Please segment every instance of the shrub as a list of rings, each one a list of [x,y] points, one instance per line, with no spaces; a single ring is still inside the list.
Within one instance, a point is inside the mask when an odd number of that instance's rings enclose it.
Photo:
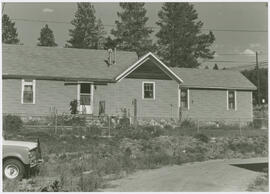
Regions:
[[[86,192],[90,192],[96,190],[101,184],[102,179],[101,178],[98,174],[94,173],[89,173],[91,174],[85,175],[80,176],[78,184],[79,190],[80,191]]]
[[[87,127],[87,137],[98,137],[102,135],[102,129],[99,127],[94,125],[90,125],[92,126]]]
[[[209,141],[209,140],[208,136],[205,135],[201,133],[198,133],[194,135],[194,138],[197,139],[202,142],[208,143]]]
[[[130,119],[125,117],[123,119],[122,117],[119,121],[119,124],[121,128],[128,128],[130,125]]]
[[[20,117],[19,116],[11,115],[6,115],[5,117],[4,115],[3,122],[3,127],[4,131],[10,132],[14,131],[18,131],[22,128],[23,124],[23,123]]]
[[[73,114],[77,114],[78,110],[77,112],[77,107],[78,103],[76,99],[74,101],[73,99],[70,103],[70,113]]]
[[[59,115],[58,118],[58,125],[79,126],[85,126],[86,122],[86,120],[84,116],[75,115],[73,114],[71,115],[65,114],[61,115]]]
[[[186,120],[182,121],[180,126],[186,128],[195,128],[196,127],[196,123],[190,119],[184,119]]]

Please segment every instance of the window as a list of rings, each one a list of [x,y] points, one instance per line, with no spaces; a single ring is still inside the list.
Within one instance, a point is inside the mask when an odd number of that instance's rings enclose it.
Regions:
[[[155,99],[155,83],[153,82],[143,82],[143,99]]]
[[[185,108],[189,109],[187,108],[189,108],[188,103],[188,97],[189,99],[188,94],[189,94],[188,89],[184,88],[181,88],[181,91],[180,96],[181,94],[180,99],[181,99],[180,104],[181,102],[180,107]]]
[[[91,105],[91,84],[87,83],[81,83],[80,86],[80,105]]]
[[[35,104],[35,80],[24,80],[23,78],[22,82],[22,86],[21,103],[24,104]]]
[[[236,92],[233,90],[228,90],[227,97],[228,95],[227,103],[228,101],[228,108],[227,106],[228,110],[236,110]]]

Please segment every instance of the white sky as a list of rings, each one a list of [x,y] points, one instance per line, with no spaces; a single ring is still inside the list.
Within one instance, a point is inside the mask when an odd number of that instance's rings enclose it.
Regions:
[[[49,27],[54,31],[55,39],[59,46],[63,46],[69,38],[68,29],[74,28],[69,22],[73,19],[76,8],[76,3],[6,3],[4,13],[15,19],[42,20],[68,22],[66,23],[34,22],[15,20],[21,42],[27,45],[36,45],[39,35],[41,27],[48,23]],[[264,2],[255,3],[250,2],[248,3],[244,2],[238,3],[226,2],[205,3],[202,2],[198,3],[193,3],[198,13],[200,19],[204,24],[203,28],[210,29],[251,30],[268,30],[268,25],[267,17],[268,8]],[[259,61],[266,61],[268,53],[268,32],[235,32],[213,31],[216,38],[213,48],[217,53],[214,61],[235,61],[230,63],[226,62],[217,62],[219,67],[230,66],[249,65],[255,62],[255,51],[262,52],[259,56]],[[117,17],[117,11],[121,11],[118,3],[94,3],[97,18],[101,18],[108,34],[112,28]],[[156,22],[158,19],[157,13],[161,9],[162,3],[146,3],[147,15],[149,17],[148,26],[157,27]],[[204,62],[204,65],[212,67],[215,63]],[[158,27],[152,37],[155,38],[155,34],[158,30]],[[234,54],[232,55],[225,55],[227,54]]]

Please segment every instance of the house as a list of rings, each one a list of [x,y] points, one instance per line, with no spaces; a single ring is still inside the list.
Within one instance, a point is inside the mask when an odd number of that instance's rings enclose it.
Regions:
[[[149,53],[138,59],[137,55],[133,52],[77,49],[67,48],[37,47],[17,45],[2,45],[2,61],[3,104],[2,108],[3,113],[34,115],[47,115],[52,107],[56,107],[58,113],[69,113],[70,102],[75,99],[78,103],[78,112],[86,114],[99,115],[103,114],[112,115],[120,115],[125,112],[132,117],[143,118],[159,118],[228,120],[241,119],[252,121],[252,91],[257,88],[238,72],[180,68],[169,68],[153,54]]]

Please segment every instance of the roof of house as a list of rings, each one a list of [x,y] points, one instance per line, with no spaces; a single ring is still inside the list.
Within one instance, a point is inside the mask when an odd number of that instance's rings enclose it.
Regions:
[[[215,70],[201,69],[181,68],[173,67],[175,68],[170,68],[184,81],[180,85],[184,87],[197,88],[208,88],[233,89],[252,90],[256,90],[256,86],[255,86],[245,77],[239,72],[238,71],[224,70]]]
[[[213,70],[182,68],[169,68],[155,56],[150,52],[138,60],[138,58],[135,52],[117,51],[116,54],[116,63],[109,66],[105,61],[108,56],[108,52],[104,50],[78,49],[68,48],[13,45],[9,45],[3,44],[2,51],[2,74],[4,78],[13,78],[34,77],[37,79],[56,79],[69,81],[70,80],[112,82],[119,81],[143,63],[150,57],[152,60],[156,60],[158,65],[165,73],[169,74],[184,87],[201,88],[239,89],[248,90],[255,90],[256,88],[252,83],[239,72],[226,70]]]
[[[18,76],[16,77],[25,76],[46,77],[64,79],[81,79],[83,78],[88,79],[90,78],[94,80],[113,80],[118,75],[128,68],[131,65],[138,60],[138,58],[135,52],[116,51],[116,63],[109,66],[105,61],[108,57],[108,52],[105,50],[79,49],[52,47],[48,47],[17,45],[6,45],[4,44],[2,48],[2,57],[3,61],[2,72],[3,76]]]

